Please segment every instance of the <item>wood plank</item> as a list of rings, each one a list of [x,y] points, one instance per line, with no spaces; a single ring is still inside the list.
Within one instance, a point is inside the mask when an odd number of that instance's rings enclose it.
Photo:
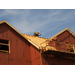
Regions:
[[[0,43],[0,45],[5,45],[9,46],[9,44]]]
[[[10,51],[0,50],[2,52],[8,52]]]

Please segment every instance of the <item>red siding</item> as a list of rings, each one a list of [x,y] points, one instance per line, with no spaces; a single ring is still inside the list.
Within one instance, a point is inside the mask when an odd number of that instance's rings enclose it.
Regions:
[[[67,51],[67,46],[66,43],[68,42],[68,43],[70,43],[75,45],[75,37],[72,34],[67,31],[66,31],[57,36],[57,41],[52,41],[51,44],[49,45],[54,46],[54,42],[55,42],[55,47],[57,50],[61,50],[61,51]],[[59,43],[59,42],[62,42],[62,43]],[[63,43],[64,43],[64,44]],[[63,47],[63,48],[62,48]]]
[[[37,48],[36,48],[32,45],[30,45],[31,57],[32,65],[41,65],[41,57],[40,53]]]
[[[71,59],[64,58],[58,57],[54,56],[56,57],[50,57],[52,56],[48,57],[44,56],[46,55],[42,55],[42,61],[43,65],[75,65],[75,60]]]
[[[67,31],[64,32],[57,37],[57,41],[60,41],[66,43],[67,42],[75,44],[75,39],[73,35]]]
[[[6,39],[6,40],[9,40],[10,43],[10,54],[8,55],[8,58],[7,58],[7,54],[5,53],[5,54],[3,54],[1,53],[0,57],[3,57],[4,56],[6,57],[6,59],[4,58],[3,63],[5,61],[6,62],[8,60],[8,64],[11,65],[13,64],[14,65],[15,64],[16,65],[16,64],[19,65],[19,64],[21,65],[21,64],[31,64],[31,57],[30,57],[30,43],[27,42],[24,38],[18,34],[17,32],[14,31],[13,29],[12,29],[8,26],[5,24],[0,25],[0,39]],[[3,64],[1,63],[2,61],[0,61],[0,64]],[[6,60],[6,59],[8,59]]]
[[[65,43],[64,45],[62,44],[57,43],[57,42],[61,42],[66,43],[67,42],[71,43],[75,45],[75,38],[72,34],[67,31],[66,31],[61,34],[57,36],[57,40],[56,43],[55,41],[52,41],[50,44],[52,46],[54,46],[54,42],[55,42],[55,45],[57,47],[54,47],[58,50],[65,51],[67,51],[67,47]],[[43,65],[50,65],[48,64],[52,65],[50,64],[63,65],[73,65],[71,64],[75,65],[75,59],[74,61],[71,57],[71,59],[58,57],[54,56],[56,57],[53,57],[49,56],[51,57],[46,57],[46,55],[42,55],[42,61]],[[59,48],[62,47],[64,48]],[[50,53],[49,55],[51,55]]]
[[[7,58],[7,54],[3,53],[0,53],[0,65],[7,65],[8,61]]]

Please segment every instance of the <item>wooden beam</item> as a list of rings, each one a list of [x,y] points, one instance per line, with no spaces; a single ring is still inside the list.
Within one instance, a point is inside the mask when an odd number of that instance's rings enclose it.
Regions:
[[[5,45],[9,46],[9,44],[0,43],[0,45]]]
[[[1,52],[5,52],[8,53],[9,51],[4,50],[0,50]]]

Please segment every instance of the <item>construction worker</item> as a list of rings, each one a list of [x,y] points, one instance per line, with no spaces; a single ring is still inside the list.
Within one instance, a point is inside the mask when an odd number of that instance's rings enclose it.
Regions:
[[[39,35],[40,32],[38,32],[40,31],[36,32],[35,31],[34,36],[40,36],[42,34]]]

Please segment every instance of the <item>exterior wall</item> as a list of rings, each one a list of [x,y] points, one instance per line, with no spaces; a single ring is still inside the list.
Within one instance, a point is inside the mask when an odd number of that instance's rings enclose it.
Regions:
[[[70,59],[64,58],[53,56],[49,55],[51,56],[47,57],[43,54],[42,57],[42,64],[45,65],[75,65],[75,59]]]
[[[57,50],[62,51],[67,51],[67,47],[65,43],[64,45],[62,44],[56,43],[59,42],[67,43],[68,42],[75,45],[75,37],[73,35],[72,37],[72,33],[71,35],[68,31],[66,31],[61,34],[57,36],[57,41],[54,41],[50,42],[50,45],[56,48]],[[53,65],[51,64],[55,65],[53,64],[58,65],[75,65],[75,59],[70,58],[72,59],[58,57],[57,56],[51,57],[53,56],[49,54],[49,57],[45,56],[47,55],[42,55],[42,61],[43,65]],[[64,48],[61,48],[62,47]]]
[[[10,53],[9,54],[0,52],[0,65],[43,65],[41,64],[46,65],[75,65],[75,60],[71,59],[63,58],[58,57],[49,55],[49,57],[47,57],[44,55],[43,54],[41,55],[37,48],[36,48],[27,41],[21,36],[16,32],[8,26],[4,24],[3,24],[1,25],[0,26],[0,39],[4,39],[9,40],[10,44]],[[69,42],[74,44],[75,46],[75,38],[67,31],[65,31],[65,32],[61,34],[57,37],[57,41],[60,42],[65,42],[63,43]],[[51,44],[54,45],[54,43]],[[55,45],[57,45],[56,43]]]
[[[3,24],[1,25],[0,26],[0,39],[4,39],[9,40],[10,44],[10,54],[0,52],[0,64],[4,65],[8,64],[9,65],[31,65],[32,63],[31,64],[30,50],[30,43],[29,43],[21,36],[7,25]],[[6,62],[7,62],[7,63],[6,64]]]
[[[71,43],[71,44],[75,45],[75,38],[72,34],[67,31],[66,31],[61,34],[57,36],[57,41],[52,41],[50,45],[51,45],[57,49],[57,50],[66,51],[67,51],[67,46],[68,45],[62,43]],[[57,42],[62,42],[61,44]],[[62,47],[63,47],[63,48],[62,49]],[[75,47],[75,46],[74,46],[74,47]]]
[[[8,61],[7,58],[7,54],[3,53],[0,53],[0,65],[7,65]]]
[[[36,48],[32,45],[30,45],[31,57],[32,65],[41,65],[41,57],[40,53],[37,48]]]
[[[57,41],[64,42],[64,43],[69,42],[75,44],[75,38],[72,34],[67,31],[64,32],[57,37]]]

